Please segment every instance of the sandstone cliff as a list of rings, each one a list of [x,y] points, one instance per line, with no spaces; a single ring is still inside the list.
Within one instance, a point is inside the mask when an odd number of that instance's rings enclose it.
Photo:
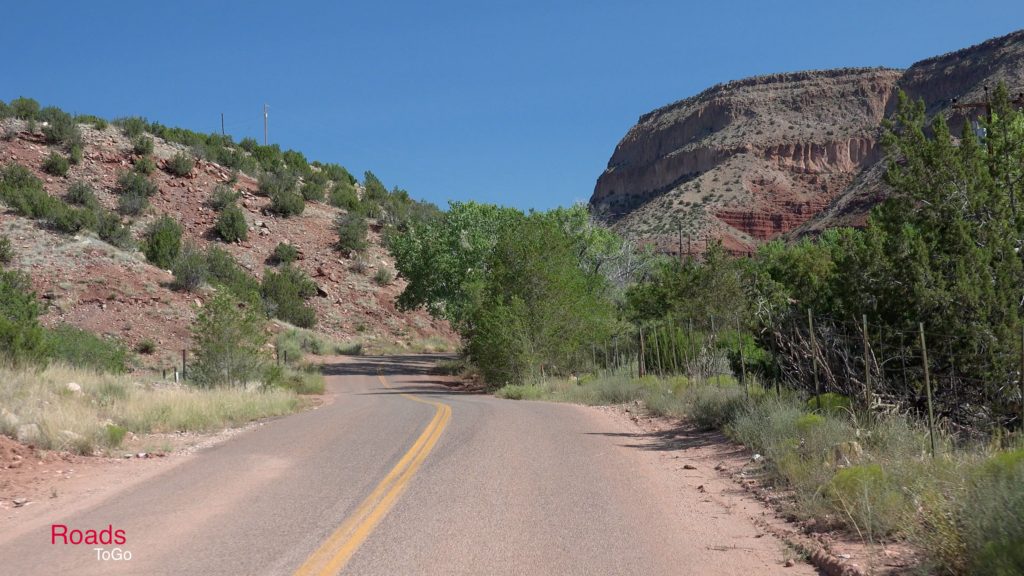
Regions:
[[[812,233],[830,225],[862,223],[868,209],[886,194],[881,179],[879,138],[881,121],[894,109],[897,91],[901,88],[914,98],[924,98],[930,113],[949,113],[952,98],[983,99],[984,85],[1003,80],[1014,90],[1024,86],[1024,31],[919,63],[905,71],[880,68],[839,69],[762,76],[715,86],[697,95],[645,114],[618,144],[603,174],[599,177],[590,203],[596,214],[630,237],[653,244],[670,253],[679,249],[700,252],[708,239],[719,239],[735,253],[749,252],[762,242],[793,231]],[[966,117],[959,115],[950,121],[962,124]]]

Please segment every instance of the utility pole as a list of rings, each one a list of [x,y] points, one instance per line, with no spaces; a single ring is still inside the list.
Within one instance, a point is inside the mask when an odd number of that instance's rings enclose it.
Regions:
[[[267,146],[268,144],[268,112],[269,106],[266,104],[264,104],[264,145]]]
[[[225,127],[224,118],[224,114],[222,111],[221,116],[221,123],[222,137],[225,136]]]

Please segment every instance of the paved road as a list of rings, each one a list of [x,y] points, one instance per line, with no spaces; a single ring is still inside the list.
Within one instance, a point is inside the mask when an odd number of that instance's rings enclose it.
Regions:
[[[0,543],[0,574],[273,575],[344,573],[394,575],[509,575],[808,574],[808,567],[782,568],[782,549],[748,524],[708,516],[656,470],[642,452],[621,442],[619,425],[607,415],[582,407],[546,403],[505,401],[482,395],[454,393],[440,386],[423,357],[356,359],[328,367],[330,402],[323,407],[266,424],[206,450],[163,473],[120,492],[93,507],[59,520],[71,529],[102,529],[110,525],[125,532],[130,561],[96,560],[95,546],[51,546],[49,526]]]

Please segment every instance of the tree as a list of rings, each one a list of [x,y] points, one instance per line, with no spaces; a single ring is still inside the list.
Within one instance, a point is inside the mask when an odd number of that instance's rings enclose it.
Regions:
[[[242,386],[258,378],[264,365],[264,347],[268,340],[264,318],[249,307],[241,303],[226,291],[218,291],[198,312],[192,330],[195,346],[190,373],[191,381],[199,387]]]
[[[41,311],[39,303],[31,289],[31,280],[27,275],[19,271],[0,269],[0,362],[9,363],[16,366],[28,363],[44,363],[48,355],[43,329],[38,322],[38,317]]]
[[[500,233],[522,214],[513,209],[471,202],[451,202],[448,210],[440,219],[396,233],[389,238],[389,248],[396,261],[396,270],[409,282],[398,299],[398,306],[405,310],[424,308],[434,316],[446,318],[459,328],[468,321],[469,286],[483,279],[486,262],[495,246]]]
[[[501,229],[493,249],[486,261],[486,272],[478,283],[469,288],[471,321],[462,328],[470,355],[490,384],[519,383],[529,375],[566,374],[588,363],[593,345],[604,344],[617,329],[614,306],[608,295],[609,287],[606,279],[595,272],[584,257],[589,250],[581,250],[575,228],[565,229],[564,213],[554,211],[518,216],[512,224]]]

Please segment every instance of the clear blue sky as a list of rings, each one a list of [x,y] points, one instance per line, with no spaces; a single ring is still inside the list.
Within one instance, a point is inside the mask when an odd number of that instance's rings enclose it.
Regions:
[[[526,207],[546,208],[587,200],[616,143],[643,112],[696,93],[715,83],[762,73],[849,66],[906,66],[917,60],[957,49],[1024,27],[1024,6],[1018,1],[932,1],[774,2],[769,0],[700,2],[675,1],[535,0],[516,2],[461,1],[291,2],[241,1],[93,2],[19,2],[3,7],[0,100],[25,95],[72,112],[112,117],[134,115],[200,131],[219,131],[222,111],[231,135],[262,137],[262,104],[270,104],[270,141],[304,152],[310,159],[339,162],[359,176],[368,168],[385,182],[442,205],[449,199],[470,199]]]

